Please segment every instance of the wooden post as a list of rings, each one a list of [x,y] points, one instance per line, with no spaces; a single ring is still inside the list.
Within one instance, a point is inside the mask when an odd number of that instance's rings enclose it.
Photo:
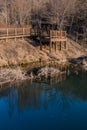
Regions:
[[[65,50],[66,48],[66,42],[65,40],[64,44]]]
[[[76,42],[78,42],[78,32],[76,32]]]
[[[60,43],[60,51],[61,49],[62,44],[61,46],[61,40]]]
[[[17,28],[15,28],[15,37],[17,34]]]
[[[52,42],[50,38],[50,41],[49,52],[51,52]]]
[[[62,48],[62,40],[61,42],[62,36],[62,31],[60,31],[60,51]]]
[[[30,32],[31,28],[29,28],[29,35],[31,35],[31,30]]]
[[[57,42],[55,42],[55,51],[57,51]]]
[[[7,29],[7,38],[8,36],[8,27]]]
[[[60,42],[58,40],[57,45],[58,50],[60,50]]]
[[[40,50],[42,50],[42,46],[41,37],[40,40]]]
[[[62,37],[62,31],[60,31],[60,40]]]
[[[24,40],[24,36],[23,35],[27,35],[25,33],[25,28],[22,29],[22,40]]]
[[[7,27],[6,34],[7,32],[6,37],[6,41],[7,43],[8,35],[8,29]]]
[[[15,28],[15,42],[16,40],[17,32],[17,28]]]
[[[49,52],[51,52],[52,43],[51,38],[51,30],[50,33],[50,37],[49,35],[50,39],[50,43],[49,48]]]
[[[25,28],[23,28],[23,36],[25,33]]]

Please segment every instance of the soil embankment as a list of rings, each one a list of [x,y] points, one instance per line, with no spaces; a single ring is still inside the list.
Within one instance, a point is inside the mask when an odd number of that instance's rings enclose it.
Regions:
[[[36,47],[31,44],[27,41],[19,39],[20,40],[14,41],[16,40],[8,40],[8,41],[7,43],[4,39],[4,41],[0,41],[0,66],[17,65],[35,62],[40,61],[40,59],[43,61],[55,60],[60,61],[64,61],[68,58],[76,58],[82,56],[86,56],[87,54],[87,50],[75,42],[69,39],[68,38],[67,45],[67,49],[65,50],[54,52],[56,51],[52,50],[51,54],[48,49],[45,49],[43,48],[42,52],[39,48],[39,46]]]
[[[67,61],[68,58],[76,58],[84,56],[87,56],[87,52],[86,48],[84,48],[75,42],[69,39],[68,38],[67,44],[67,48],[66,50],[58,51],[55,52],[55,51],[53,48],[50,54],[49,49],[45,49],[44,46],[42,50],[41,51],[39,46],[35,46],[30,42],[23,40],[20,39],[16,41],[14,40],[8,40],[8,42],[4,41],[0,41],[0,74],[0,84],[2,84],[8,82],[17,80],[26,79],[27,77],[28,71],[29,71],[30,77],[31,79],[33,75],[30,74],[32,74],[30,70],[35,67],[38,67],[38,65],[43,67],[44,64],[42,63],[50,63],[48,62],[53,61],[53,64],[57,62],[58,63],[64,62]],[[7,69],[1,67],[6,66],[15,65],[17,66],[22,64],[28,64],[31,66],[29,67],[28,65],[28,70],[26,69],[26,72],[25,70],[21,70],[21,68],[15,67],[12,68],[8,67]],[[53,71],[52,72],[51,75],[55,75],[57,71],[54,71],[54,69],[50,69],[50,70],[46,68],[47,69],[43,69],[43,71],[41,73],[43,76],[45,72],[47,77],[47,74],[49,77],[49,72]],[[45,62],[40,62],[43,61]],[[59,74],[59,71],[58,72]]]

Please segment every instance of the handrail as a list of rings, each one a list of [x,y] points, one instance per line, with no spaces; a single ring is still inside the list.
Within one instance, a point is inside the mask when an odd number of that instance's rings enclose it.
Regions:
[[[66,31],[60,31],[54,30],[50,30],[50,38],[65,38],[66,36]]]
[[[30,32],[31,28],[29,27],[25,27],[21,28],[22,27],[18,28],[0,28],[0,38],[1,40],[4,36],[4,38],[7,37],[5,38],[13,36],[15,37],[18,36],[20,37],[22,34],[24,36],[29,35],[30,37]]]

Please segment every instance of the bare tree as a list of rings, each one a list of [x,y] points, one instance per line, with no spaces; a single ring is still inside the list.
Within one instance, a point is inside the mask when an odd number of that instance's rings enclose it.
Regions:
[[[14,11],[15,15],[14,14],[15,18],[14,16],[15,21],[17,21],[21,24],[19,25],[23,25],[27,22],[28,22],[29,19],[31,14],[30,15],[31,11],[32,6],[31,8],[32,0],[20,0],[22,1],[18,0],[14,0],[12,4],[13,4]]]
[[[53,14],[53,16],[54,16],[59,27],[59,29],[62,29],[63,28],[63,24],[65,19],[70,13],[74,11],[75,3],[76,5],[76,0],[71,1],[73,0],[51,0],[51,4],[50,2]]]
[[[78,16],[84,17],[85,20],[87,17],[87,0],[43,0],[45,1],[41,0],[0,0],[0,17],[6,24],[20,24],[22,26],[26,24],[29,24],[30,19],[32,19],[32,15],[31,13],[36,16],[37,14],[37,16],[39,20],[40,15],[42,18],[44,14],[45,16],[50,17],[54,22],[55,20],[58,26],[60,30],[61,29],[62,29],[64,25],[64,21],[67,20],[67,16],[68,17],[72,14],[74,16],[76,16],[78,13]]]
[[[5,21],[6,26],[8,21],[8,20],[7,16],[8,17],[7,13],[8,15],[7,10],[8,12],[7,7],[7,0],[3,0],[5,1],[1,1],[0,6],[1,4],[0,11],[1,9],[0,14],[2,19],[3,17],[3,21]]]

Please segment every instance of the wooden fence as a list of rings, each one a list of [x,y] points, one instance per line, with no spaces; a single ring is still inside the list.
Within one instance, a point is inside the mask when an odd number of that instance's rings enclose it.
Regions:
[[[24,37],[30,36],[31,31],[30,33],[31,29],[30,27],[25,27],[27,28],[0,28],[0,39],[7,39],[11,38]]]

